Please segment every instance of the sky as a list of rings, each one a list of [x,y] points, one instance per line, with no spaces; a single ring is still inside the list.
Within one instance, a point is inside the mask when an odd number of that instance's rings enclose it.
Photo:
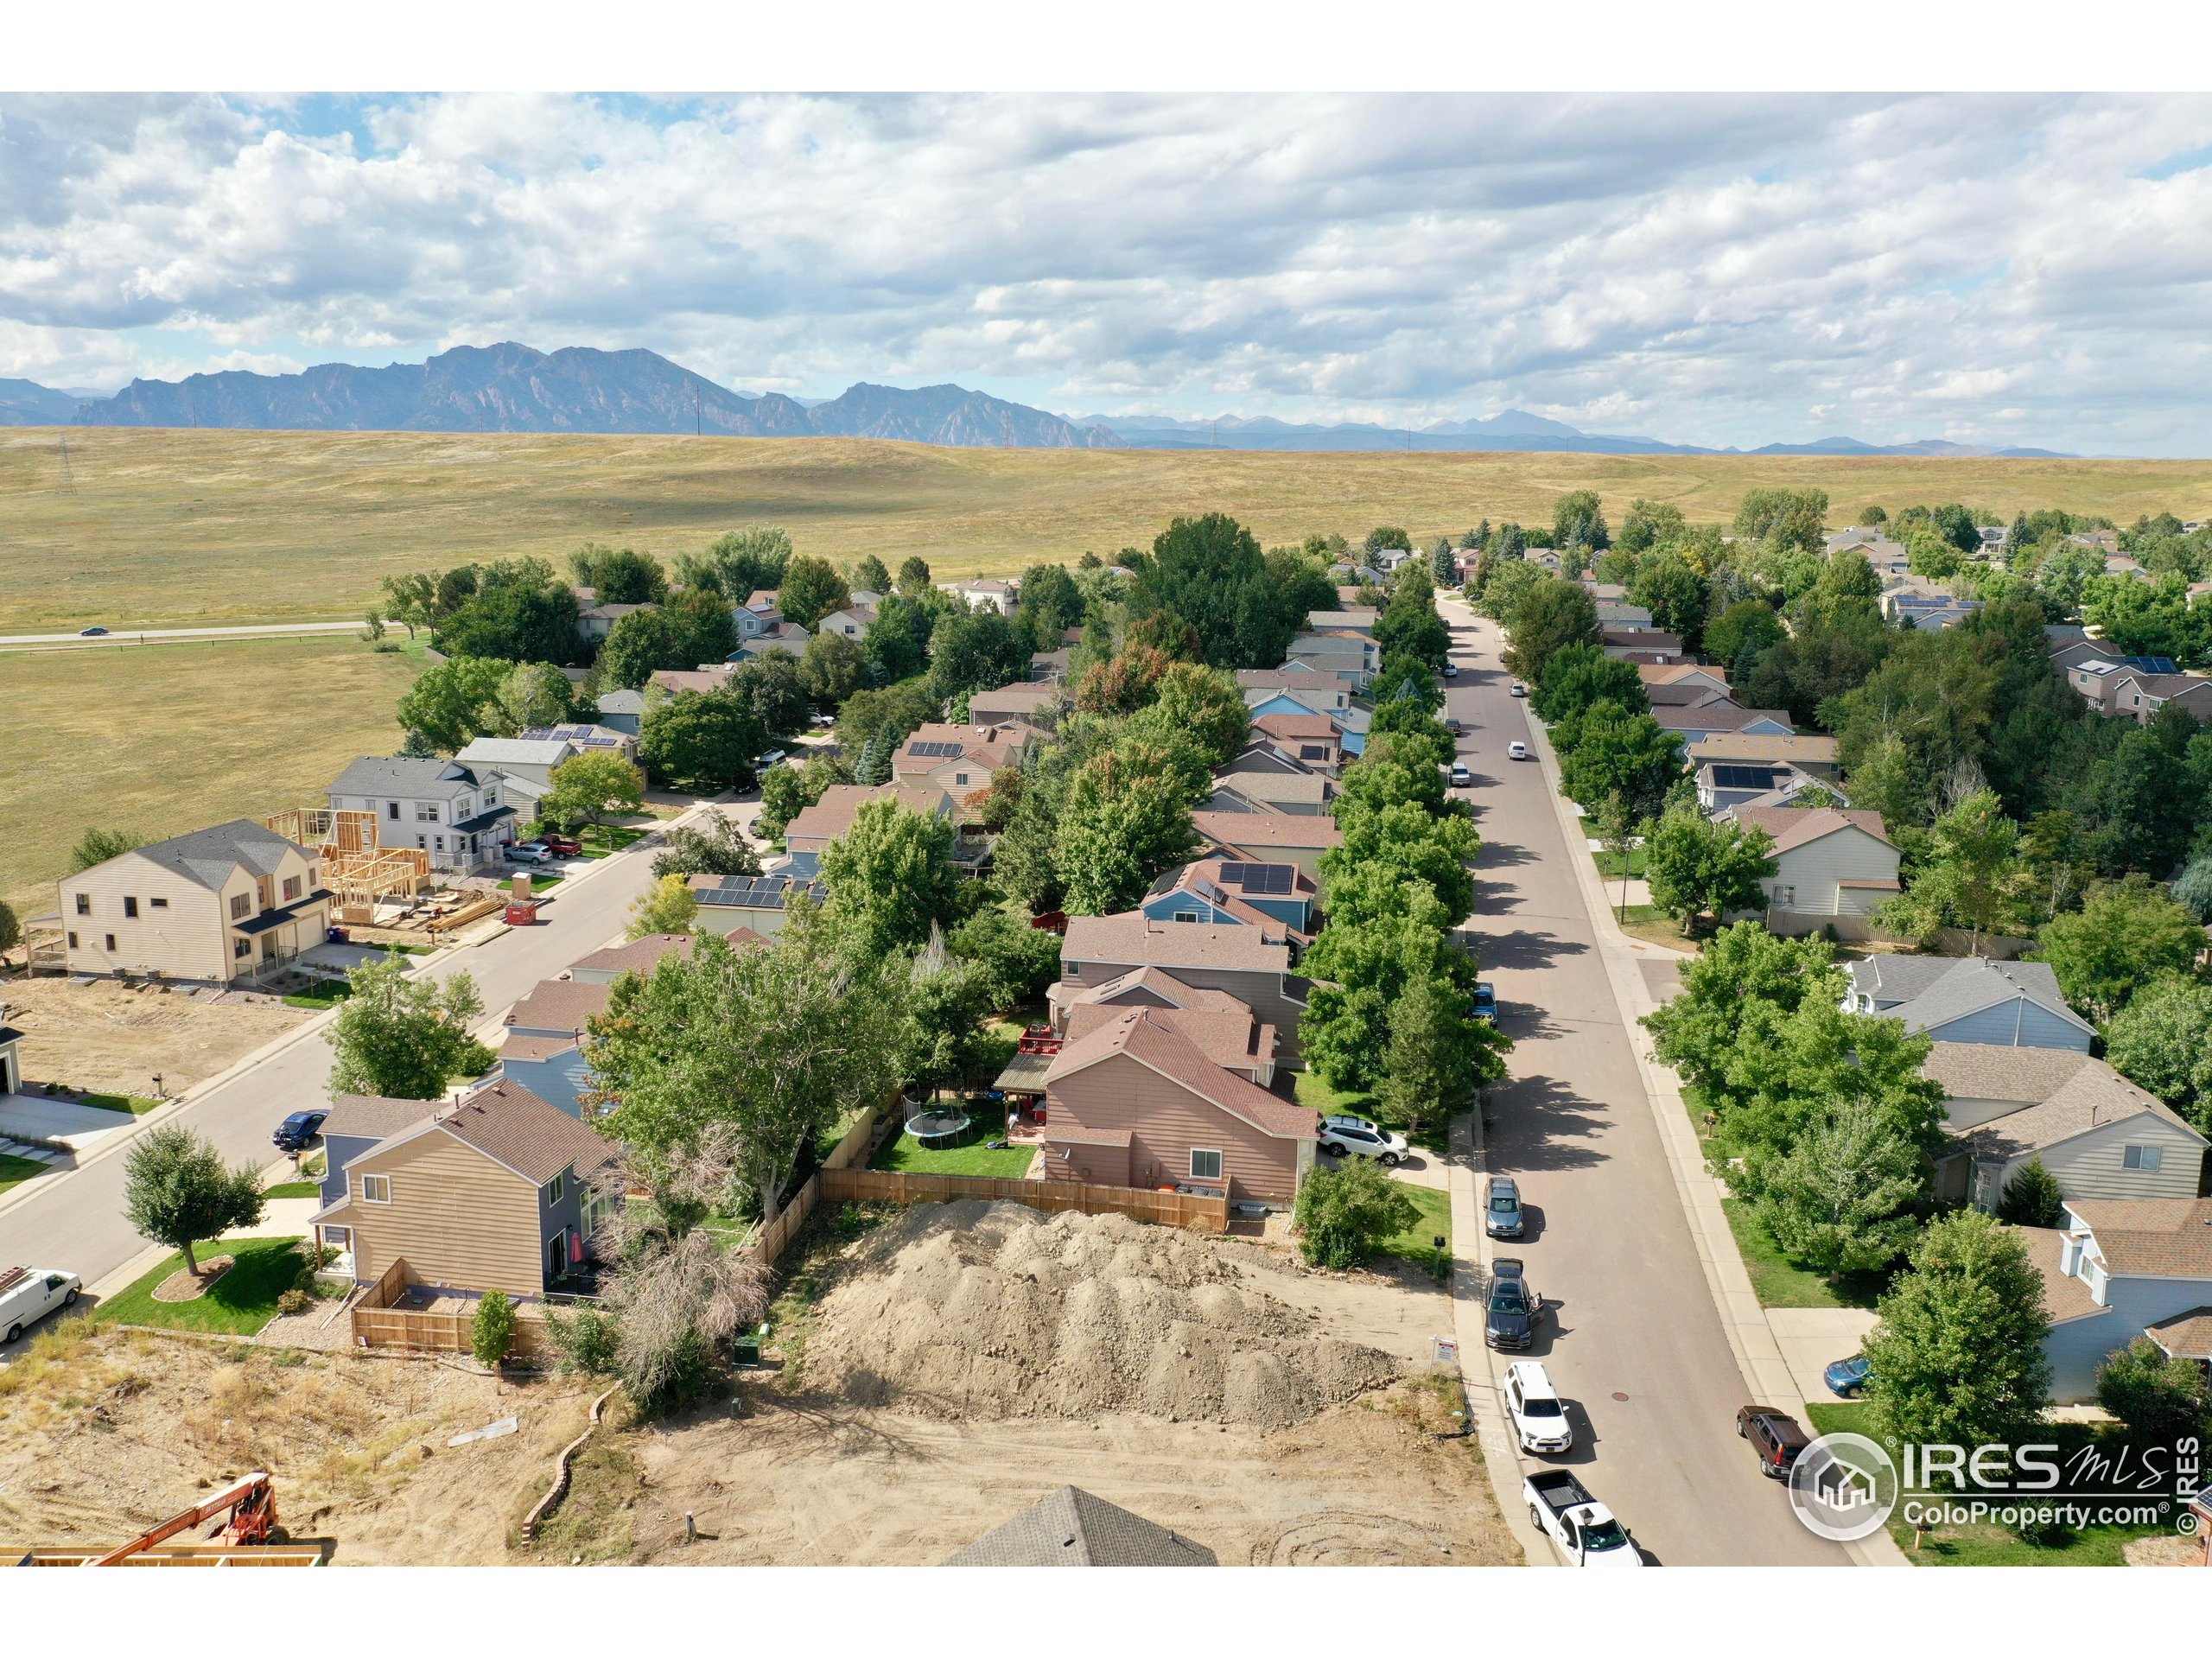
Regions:
[[[271,98],[66,94],[0,97],[0,375],[86,391],[207,370],[417,360],[454,344],[648,347],[738,391],[827,397],[855,381],[959,384],[1068,414],[1234,415],[1414,425],[1523,409],[1592,430],[1743,448],[1844,434],[1877,443],[1931,437],[2095,454],[2212,455],[2212,99],[2198,95],[1779,95],[558,96],[530,94]]]

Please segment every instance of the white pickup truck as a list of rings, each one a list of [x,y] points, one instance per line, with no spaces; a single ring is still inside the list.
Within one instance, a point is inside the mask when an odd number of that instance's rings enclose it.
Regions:
[[[1572,1565],[1587,1567],[1641,1567],[1645,1563],[1627,1530],[1604,1505],[1597,1503],[1571,1471],[1552,1469],[1530,1475],[1524,1480],[1523,1493],[1532,1523],[1550,1538]]]
[[[0,1342],[15,1343],[28,1327],[49,1313],[76,1302],[81,1281],[76,1274],[26,1267],[0,1268]]]

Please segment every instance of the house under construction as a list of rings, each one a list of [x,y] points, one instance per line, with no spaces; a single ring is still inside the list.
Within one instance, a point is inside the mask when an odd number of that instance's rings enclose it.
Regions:
[[[370,811],[308,807],[289,810],[264,820],[270,830],[316,853],[324,886],[332,895],[334,920],[346,925],[372,925],[378,905],[408,904],[434,888],[429,855],[423,849],[378,846],[376,815]]]

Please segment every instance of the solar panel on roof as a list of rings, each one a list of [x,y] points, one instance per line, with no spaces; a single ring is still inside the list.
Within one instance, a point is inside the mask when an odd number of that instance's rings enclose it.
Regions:
[[[1730,766],[1718,766],[1713,770],[1716,787],[1733,789],[1749,789],[1763,791],[1772,787],[1778,772],[1774,768]]]
[[[1294,890],[1294,868],[1287,864],[1230,862],[1222,866],[1222,880],[1225,885],[1239,887],[1248,893],[1288,893]]]
[[[2162,656],[2126,656],[2120,660],[2130,666],[2145,672],[2171,674],[2178,671],[2177,665],[2172,658]]]
[[[960,744],[941,741],[923,741],[912,743],[908,747],[908,753],[917,758],[949,759],[957,757],[963,752]]]
[[[1222,880],[1226,885],[1241,887],[1244,883],[1246,871],[1251,867],[1243,862],[1231,861],[1224,863],[1222,867]]]

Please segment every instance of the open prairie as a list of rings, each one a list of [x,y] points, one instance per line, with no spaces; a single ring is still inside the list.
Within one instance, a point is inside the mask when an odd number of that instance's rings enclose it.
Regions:
[[[296,805],[321,804],[326,784],[357,754],[391,753],[401,737],[392,707],[423,661],[419,654],[375,652],[349,636],[0,653],[0,705],[10,710],[0,770],[0,895],[27,917],[54,909],[54,880],[67,872],[69,850],[87,827],[129,829],[149,839]]]
[[[100,624],[114,627],[354,616],[372,602],[386,573],[526,553],[556,557],[587,538],[666,554],[702,546],[722,530],[753,519],[785,523],[801,549],[841,561],[873,550],[891,564],[918,552],[947,577],[1011,572],[1030,563],[1147,543],[1173,515],[1219,510],[1238,516],[1269,543],[1393,523],[1426,537],[1484,518],[1546,522],[1560,493],[1593,487],[1616,517],[1637,495],[1675,502],[1694,520],[1726,519],[1745,489],[1788,484],[1827,488],[1839,524],[1866,504],[1959,501],[2005,513],[2044,505],[2105,513],[2120,523],[2164,508],[2190,518],[2212,513],[2212,461],[2075,461],[1203,451],[956,449],[871,441],[92,429],[22,429],[0,435],[0,516],[10,579],[0,590],[0,632]]]

